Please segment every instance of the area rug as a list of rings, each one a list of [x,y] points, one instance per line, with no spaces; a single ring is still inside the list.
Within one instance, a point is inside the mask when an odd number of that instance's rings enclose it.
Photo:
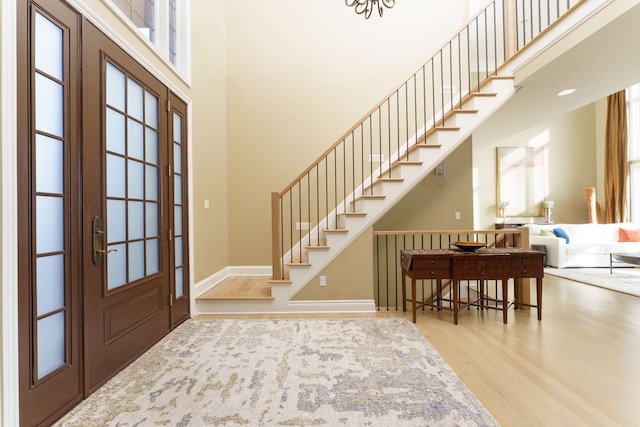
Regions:
[[[610,268],[565,268],[561,269],[546,267],[544,273],[556,276],[603,288],[612,290],[640,297],[640,268],[613,268],[613,273],[610,273]]]
[[[189,320],[112,379],[59,421],[58,426],[390,426],[498,426],[497,422],[411,323],[405,319],[288,319],[284,320]]]

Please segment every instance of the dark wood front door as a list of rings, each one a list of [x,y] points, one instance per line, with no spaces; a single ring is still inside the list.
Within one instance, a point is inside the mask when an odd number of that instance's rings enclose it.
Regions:
[[[116,371],[150,347],[170,330],[170,276],[168,222],[170,217],[169,206],[167,115],[167,90],[159,81],[92,25],[87,22],[83,40],[86,46],[83,64],[84,111],[83,204],[85,306],[92,309],[85,311],[85,328],[92,331],[86,338],[87,359],[86,382],[89,392],[100,385]]]
[[[153,75],[84,18],[60,0],[19,1],[18,115],[19,247],[19,354],[20,424],[26,426],[49,425],[189,317],[186,105]]]

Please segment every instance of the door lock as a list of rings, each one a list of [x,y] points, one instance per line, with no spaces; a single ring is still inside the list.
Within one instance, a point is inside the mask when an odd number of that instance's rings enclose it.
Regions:
[[[94,216],[92,220],[93,244],[93,262],[96,266],[102,263],[105,255],[111,252],[117,251],[117,249],[104,249],[104,230],[103,219],[98,216]]]

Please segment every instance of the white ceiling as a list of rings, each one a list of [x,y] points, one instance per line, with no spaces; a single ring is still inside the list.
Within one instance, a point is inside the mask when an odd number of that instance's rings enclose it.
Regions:
[[[516,84],[522,88],[484,124],[503,134],[491,134],[497,139],[504,138],[603,98],[640,81],[640,5],[636,5],[594,33],[585,38],[533,73],[519,80],[516,72]],[[577,92],[569,96],[557,97],[557,92],[568,88],[576,88]]]

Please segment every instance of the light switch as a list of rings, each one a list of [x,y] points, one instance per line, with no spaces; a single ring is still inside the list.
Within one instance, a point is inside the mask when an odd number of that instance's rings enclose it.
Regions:
[[[455,214],[455,218],[456,220],[460,220],[461,219],[461,215],[459,211],[456,211]]]
[[[204,209],[208,210],[210,206],[209,200],[204,200]]]

